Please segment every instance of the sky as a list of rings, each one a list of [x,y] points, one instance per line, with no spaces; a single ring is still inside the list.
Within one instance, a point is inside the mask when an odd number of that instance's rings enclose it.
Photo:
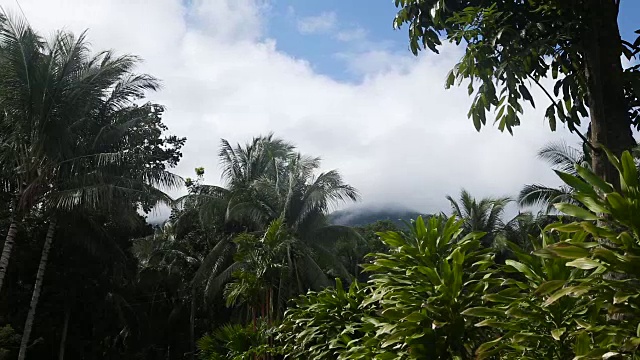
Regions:
[[[462,49],[451,45],[444,46],[440,55],[425,52],[416,58],[408,51],[406,30],[394,30],[392,26],[395,9],[393,0],[109,0],[19,0],[20,8],[32,26],[46,36],[61,28],[77,32],[88,29],[88,38],[95,51],[113,49],[120,54],[136,54],[145,59],[138,70],[161,78],[163,89],[148,95],[148,99],[167,106],[164,119],[172,134],[187,137],[183,160],[174,171],[183,176],[192,176],[196,167],[205,166],[207,183],[220,184],[220,174],[217,155],[220,138],[243,144],[255,136],[271,132],[297,145],[302,153],[323,157],[323,170],[338,169],[346,181],[361,191],[360,207],[399,207],[426,212],[449,211],[446,195],[457,195],[463,187],[476,196],[515,196],[524,183],[559,184],[558,179],[545,163],[536,158],[537,149],[549,142],[563,139],[576,144],[577,138],[561,127],[553,134],[543,118],[544,99],[538,95],[538,109],[525,108],[523,125],[515,129],[513,137],[489,125],[478,133],[466,116],[471,100],[464,87],[445,90],[444,81],[447,73],[462,55]],[[630,39],[634,30],[633,23],[640,13],[640,1],[623,0],[620,21],[622,35]],[[20,14],[16,0],[0,0],[0,5],[10,13]],[[151,216],[165,216],[162,211]]]

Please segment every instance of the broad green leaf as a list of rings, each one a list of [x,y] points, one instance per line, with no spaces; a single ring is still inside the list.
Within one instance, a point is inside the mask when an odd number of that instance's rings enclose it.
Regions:
[[[506,259],[505,264],[514,268],[525,275],[526,276],[531,279],[537,279],[540,277],[534,273],[529,267],[519,262],[511,260],[507,260]]]
[[[427,267],[421,266],[420,271],[427,275],[427,276],[433,285],[441,285],[442,282],[439,276],[436,271],[431,268]]]
[[[583,181],[577,177],[567,173],[555,170],[556,174],[568,185],[579,192],[591,195],[596,196],[596,193],[592,187],[587,183]]]
[[[423,219],[422,216],[418,216],[418,217],[414,225],[416,230],[416,234],[419,239],[425,239],[427,231],[426,232],[426,227]]]
[[[627,209],[628,203],[621,195],[615,192],[606,195],[605,197],[607,201],[611,206],[614,209],[620,211],[624,211]]]
[[[619,159],[609,150],[605,147],[601,145],[601,149],[604,150],[610,162],[618,171],[622,173],[623,169]]]
[[[596,215],[582,208],[572,204],[564,203],[554,205],[559,211],[568,215],[576,217],[585,220],[597,220],[598,218]]]
[[[620,355],[618,352],[608,352],[602,355],[602,359],[608,359],[612,357]]]
[[[593,251],[593,256],[606,262],[612,265],[616,265],[620,263],[621,262],[619,256],[614,252],[608,249],[602,248],[598,248],[594,250]]]
[[[394,344],[398,342],[402,341],[406,333],[406,331],[400,331],[393,333],[387,338],[385,340],[381,345],[382,348],[384,348]]]
[[[614,295],[613,302],[613,304],[616,304],[623,303],[629,299],[632,295],[630,294],[626,294],[619,291]]]
[[[379,232],[377,234],[383,242],[390,246],[391,247],[396,248],[405,245],[405,241],[401,234],[397,232]]]
[[[460,252],[460,248],[456,248],[451,255],[454,262],[454,264],[463,264],[464,260],[464,254]]]
[[[572,259],[577,259],[589,256],[589,250],[567,243],[557,243],[549,246],[547,249],[556,255],[563,258]]]
[[[636,165],[629,151],[624,151],[621,157],[621,163],[623,170],[622,174],[625,182],[628,187],[638,187],[638,173]]]
[[[479,346],[477,350],[476,349],[476,354],[482,353],[500,344],[503,340],[502,336],[496,339],[491,341],[486,342]]]
[[[517,299],[515,298],[497,294],[489,294],[482,297],[487,301],[499,303],[506,303],[508,304]]]
[[[521,332],[522,333],[517,333],[513,335],[513,341],[516,342],[530,341],[537,342],[541,340],[542,336],[542,335],[537,334],[533,333],[529,333]]]
[[[566,328],[564,327],[562,328],[560,328],[552,330],[551,333],[552,337],[556,340],[559,341],[562,335],[566,332]]]
[[[580,258],[567,263],[566,262],[566,266],[574,267],[585,270],[588,270],[596,268],[602,265],[602,264],[594,260],[587,258]]]
[[[594,196],[590,195],[576,194],[575,193],[574,198],[581,202],[584,205],[591,211],[597,214],[610,214],[611,212],[607,207],[607,205],[601,201],[599,197]]]
[[[575,222],[573,223],[566,224],[558,223],[548,225],[545,229],[545,231],[554,230],[560,232],[569,233],[576,232],[582,230],[582,225],[581,227],[580,223]]]
[[[536,295],[545,295],[557,290],[566,284],[566,280],[552,280],[543,283],[539,285],[535,292]]]
[[[605,193],[609,193],[614,191],[613,186],[605,181],[603,179],[596,175],[590,170],[577,164],[576,164],[575,168],[578,174],[586,181],[592,186],[599,189]]]
[[[504,315],[504,311],[483,307],[476,307],[472,308],[469,308],[462,312],[462,315],[480,317],[487,317],[502,316]]]
[[[577,337],[576,336],[576,341],[574,347],[574,351],[576,355],[585,355],[589,353],[590,349],[590,338],[586,331],[581,331]]]
[[[486,319],[474,325],[477,327],[486,327],[484,326],[490,327],[501,328],[505,328],[509,326],[509,324],[502,321],[500,321],[493,319]]]
[[[616,233],[616,232],[610,230],[602,227],[600,227],[591,222],[583,222],[580,224],[583,228],[583,229],[592,235],[597,238],[615,238],[617,234]]]
[[[565,288],[558,291],[549,297],[543,304],[543,306],[548,306],[552,304],[561,298],[570,294],[580,295],[588,291],[590,287],[584,286],[573,286]]]

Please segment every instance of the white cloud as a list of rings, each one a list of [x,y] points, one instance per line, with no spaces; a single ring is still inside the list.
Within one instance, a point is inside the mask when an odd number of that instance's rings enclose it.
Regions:
[[[621,57],[621,61],[623,69],[625,69],[629,68],[638,64],[640,64],[640,57],[636,56],[632,57],[631,59],[627,59],[627,57],[623,55]]]
[[[391,54],[383,51],[353,55],[351,67],[366,79],[360,84],[346,83],[315,73],[310,65],[278,51],[273,40],[262,40],[264,2],[248,0],[195,1],[191,9],[185,8],[181,0],[156,0],[151,7],[147,1],[21,0],[21,4],[32,25],[45,34],[62,27],[77,31],[89,28],[88,37],[96,50],[113,48],[122,53],[134,53],[147,59],[139,69],[163,79],[164,89],[149,98],[168,106],[164,117],[172,133],[188,137],[183,160],[176,171],[184,176],[192,176],[194,167],[205,166],[207,182],[217,183],[220,175],[216,156],[220,137],[235,142],[244,142],[256,135],[274,131],[276,135],[292,141],[305,153],[322,156],[325,169],[338,168],[347,181],[361,190],[364,204],[375,205],[394,203],[425,211],[448,210],[445,194],[457,194],[462,186],[477,196],[515,194],[524,183],[557,183],[555,176],[543,163],[535,159],[536,150],[548,141],[566,134],[564,129],[552,134],[543,120],[544,98],[538,97],[538,110],[527,109],[524,124],[511,136],[490,126],[477,133],[465,115],[471,100],[464,89],[444,90],[444,80],[448,71],[460,56],[460,50],[450,46],[444,47],[441,55],[424,54],[416,59],[410,54]],[[13,0],[0,0],[5,9],[15,9]]]
[[[336,35],[336,39],[345,42],[361,41],[367,38],[367,32],[364,28],[360,27],[355,27],[353,28],[340,30]]]
[[[297,27],[299,32],[305,34],[313,34],[326,33],[331,31],[335,29],[337,24],[337,16],[335,12],[324,12],[314,16],[303,17],[299,19],[297,23]]]
[[[351,73],[363,77],[381,74],[393,73],[400,74],[405,74],[411,69],[418,64],[418,59],[404,55],[395,53],[381,49],[373,49],[359,51],[355,50],[336,53],[334,56],[344,62],[346,69]]]

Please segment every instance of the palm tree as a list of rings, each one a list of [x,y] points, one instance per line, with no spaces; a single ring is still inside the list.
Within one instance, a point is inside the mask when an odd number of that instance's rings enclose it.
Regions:
[[[472,197],[464,188],[461,192],[459,201],[454,200],[451,196],[447,196],[452,208],[453,215],[463,221],[463,230],[468,233],[477,231],[487,233],[482,239],[484,246],[491,246],[496,235],[503,229],[504,225],[502,218],[506,205],[512,201],[509,197],[493,198],[483,198],[479,201]]]
[[[589,152],[569,146],[563,141],[550,143],[539,150],[538,155],[540,159],[544,160],[551,166],[553,170],[567,173],[576,176],[575,164],[578,164],[584,167],[590,168],[590,160],[588,156]],[[580,205],[572,197],[572,190],[566,186],[562,186],[555,188],[546,186],[539,184],[528,184],[523,187],[518,196],[517,200],[518,204],[522,207],[538,206],[548,213],[553,210],[553,205],[559,203],[570,203]]]
[[[25,211],[31,204],[27,189],[35,189],[31,185],[38,176],[38,169],[43,156],[35,157],[36,154],[44,155],[46,138],[42,136],[47,124],[41,120],[39,108],[46,110],[45,102],[38,102],[43,98],[35,92],[45,88],[32,83],[34,76],[41,69],[43,44],[40,38],[22,21],[10,20],[5,13],[0,13],[0,107],[0,134],[2,146],[0,150],[0,166],[3,170],[3,187],[6,192],[13,194],[13,198],[10,203],[11,219],[0,260],[0,290],[1,290],[18,229],[18,224]],[[43,118],[51,114],[45,112]]]
[[[49,227],[45,240],[19,355],[20,360],[24,359],[49,253],[54,237],[59,212],[81,207],[88,210],[104,207],[116,209],[123,204],[137,204],[148,207],[159,201],[170,202],[169,198],[156,187],[177,185],[180,179],[164,170],[164,157],[154,153],[136,153],[136,149],[141,149],[139,140],[150,134],[144,131],[152,128],[158,113],[157,106],[149,104],[142,106],[135,105],[133,101],[142,97],[145,91],[158,89],[158,81],[147,75],[135,75],[131,72],[138,59],[131,56],[114,57],[110,52],[103,52],[94,57],[90,57],[84,34],[76,38],[72,34],[59,32],[50,43],[44,43],[25,23],[5,18],[0,33],[3,62],[12,64],[11,69],[0,73],[0,84],[4,97],[0,99],[4,106],[3,131],[6,140],[2,158],[4,163],[15,168],[17,192],[15,214],[25,214],[35,207],[49,216]],[[3,276],[10,256],[13,239],[8,239],[3,250],[1,270]],[[30,57],[20,56],[25,50],[39,54]],[[9,88],[17,83],[23,87]],[[8,95],[13,91],[21,96]]]
[[[293,281],[289,281],[283,276],[277,276],[282,283],[278,288],[284,289],[285,285],[293,287],[279,292],[274,306],[280,306],[295,293],[311,288],[317,289],[330,284],[325,270],[348,278],[348,272],[330,249],[339,238],[359,236],[351,228],[329,225],[325,217],[331,207],[342,201],[358,200],[357,190],[344,183],[340,174],[334,170],[314,175],[320,164],[320,159],[303,155],[294,151],[294,146],[271,135],[257,137],[244,146],[239,145],[232,147],[226,140],[222,140],[220,156],[226,188],[194,183],[190,194],[180,200],[182,205],[196,207],[202,221],[221,221],[230,227],[231,232],[278,233],[277,248],[287,250],[277,251],[277,256],[270,252],[260,253],[262,258],[268,253],[279,259],[273,265],[285,263]],[[210,296],[221,292],[222,286],[231,279],[232,274],[243,268],[251,268],[258,260],[241,257],[214,278],[207,279],[204,292]],[[277,223],[278,230],[269,231]]]
[[[234,306],[245,305],[249,316],[255,325],[259,317],[269,323],[283,314],[285,302],[296,295],[311,289],[319,290],[332,285],[318,260],[318,255],[312,253],[310,247],[288,230],[280,218],[271,223],[261,238],[248,234],[241,234],[234,241],[239,249],[235,255],[237,267],[234,271],[232,280],[228,283],[224,290],[227,306]]]

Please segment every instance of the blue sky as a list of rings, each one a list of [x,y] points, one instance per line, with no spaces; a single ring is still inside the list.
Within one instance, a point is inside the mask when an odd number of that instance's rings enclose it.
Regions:
[[[316,71],[343,80],[353,80],[358,78],[357,74],[350,72],[340,54],[376,50],[382,50],[408,56],[405,32],[393,30],[392,23],[396,10],[392,1],[353,0],[349,1],[332,0],[320,1],[276,0],[271,3],[267,28],[267,36],[276,39],[278,49],[295,57],[306,59],[310,62]],[[301,31],[300,24],[315,19],[329,21],[324,28],[320,26],[316,31]]]
[[[308,60],[317,72],[328,75],[336,79],[350,81],[359,80],[360,76],[351,71],[340,54],[361,52],[374,49],[378,49],[408,57],[412,56],[407,48],[407,35],[405,29],[394,30],[391,24],[396,12],[393,0],[335,0],[313,1],[291,0],[274,0],[270,5],[266,36],[276,39],[278,49],[292,56]],[[635,40],[634,31],[640,27],[640,0],[622,0],[619,22],[623,38]],[[315,31],[301,31],[300,22],[314,20],[325,20]],[[349,40],[339,34],[352,34]]]

